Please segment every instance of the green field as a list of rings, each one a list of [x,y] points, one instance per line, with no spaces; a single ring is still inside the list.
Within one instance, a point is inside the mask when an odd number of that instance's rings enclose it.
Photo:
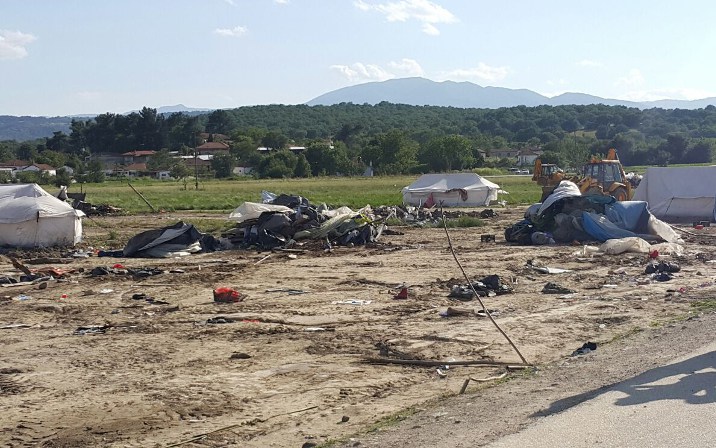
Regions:
[[[346,205],[352,208],[359,208],[369,204],[373,206],[401,204],[402,200],[401,189],[414,181],[419,176],[389,176],[372,178],[358,177],[326,177],[303,179],[276,179],[258,180],[254,179],[226,181],[213,180],[200,183],[198,191],[191,183],[185,191],[181,182],[144,180],[132,181],[132,185],[157,209],[167,211],[178,211],[183,210],[229,212],[245,201],[261,202],[261,191],[265,190],[278,194],[282,193],[301,195],[316,204],[325,203],[333,207]],[[81,186],[82,191],[87,193],[87,201],[93,204],[109,204],[121,208],[128,214],[150,212],[149,208],[125,181],[108,181],[101,184],[85,184]],[[541,190],[531,180],[531,176],[487,176],[510,194],[500,196],[509,204],[529,204],[539,200]],[[70,192],[80,192],[80,185],[71,185]]]

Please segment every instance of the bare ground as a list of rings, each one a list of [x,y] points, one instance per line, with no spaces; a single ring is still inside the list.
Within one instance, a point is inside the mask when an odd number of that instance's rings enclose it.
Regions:
[[[482,437],[457,439],[447,445],[473,446],[519,426],[529,415],[527,405],[521,412],[482,404],[522,395],[558,399],[561,378],[536,383],[542,374],[517,374],[516,379],[488,389],[469,386],[469,394],[443,402],[438,399],[456,394],[467,377],[485,377],[503,372],[498,368],[452,367],[443,378],[434,368],[378,365],[362,363],[363,358],[379,356],[379,346],[417,358],[433,360],[487,360],[518,362],[518,357],[487,319],[470,316],[444,318],[438,314],[449,306],[475,308],[478,304],[457,302],[447,297],[451,284],[464,283],[441,229],[399,228],[405,234],[385,236],[381,245],[292,254],[227,251],[166,260],[128,259],[90,257],[64,265],[32,265],[76,270],[67,281],[50,284],[46,289],[20,287],[0,288],[0,445],[60,447],[83,446],[139,447],[154,446],[294,446],[355,438],[347,443],[380,446],[430,446],[442,427],[469,435],[476,422],[467,427],[435,415],[436,406],[473,405],[474,412],[463,409],[459,415],[478,414],[488,408],[493,416]],[[587,258],[573,255],[580,247],[521,247],[506,245],[501,237],[504,227],[519,220],[524,209],[503,210],[483,228],[451,229],[452,240],[463,266],[474,279],[494,273],[514,283],[515,293],[485,299],[488,308],[500,311],[496,318],[530,362],[542,366],[545,372],[596,361],[637,329],[661,328],[694,313],[693,302],[715,296],[713,252],[704,237],[687,243],[687,253],[678,259],[683,268],[671,282],[643,284],[646,256],[633,254]],[[87,245],[104,244],[111,229],[123,240],[143,230],[171,224],[182,215],[104,218],[86,229]],[[154,267],[184,270],[140,279],[125,275],[89,276],[90,269],[117,263],[131,268]],[[407,420],[393,430],[360,435],[375,422],[407,409],[427,409],[410,419],[427,419],[406,428]],[[232,286],[248,296],[242,303],[214,304],[211,290],[220,286]],[[583,379],[596,387],[610,382],[616,374],[606,365],[594,369]],[[568,298],[540,293],[549,280],[578,291]],[[588,340],[600,343],[600,350],[583,358],[569,358],[569,354]],[[572,273],[541,275],[525,265],[529,259],[538,265],[572,269]],[[410,285],[409,300],[394,300],[396,286],[404,282]],[[76,335],[78,327],[105,326],[105,333]],[[497,243],[480,243],[480,234],[497,234]],[[131,299],[140,292],[166,304]],[[371,301],[362,305],[332,303],[346,300]],[[15,272],[11,264],[3,263],[2,272]],[[267,290],[300,289],[304,294]],[[206,323],[221,315],[226,323]],[[493,424],[501,419],[510,423],[505,427]],[[208,215],[201,219],[224,219]]]

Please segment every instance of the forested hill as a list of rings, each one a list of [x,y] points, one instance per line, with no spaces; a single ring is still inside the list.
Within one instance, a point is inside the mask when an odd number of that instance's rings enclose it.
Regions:
[[[52,136],[54,132],[61,131],[66,133],[70,130],[71,117],[50,117],[14,116],[0,115],[0,140],[10,140],[23,141]]]

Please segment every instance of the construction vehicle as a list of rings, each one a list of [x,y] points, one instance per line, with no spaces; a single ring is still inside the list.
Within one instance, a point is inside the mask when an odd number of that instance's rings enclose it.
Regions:
[[[569,180],[576,183],[583,195],[611,195],[618,201],[628,201],[632,196],[633,192],[631,184],[627,179],[623,167],[618,158],[616,150],[612,148],[604,159],[594,156],[581,168],[580,173],[574,176],[569,176],[553,164],[542,164],[540,158],[536,159],[533,180],[542,187],[542,202],[562,180]]]

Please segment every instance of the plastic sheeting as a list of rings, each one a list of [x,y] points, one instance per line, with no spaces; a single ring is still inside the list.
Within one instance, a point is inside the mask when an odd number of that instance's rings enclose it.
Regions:
[[[286,206],[262,203],[244,202],[231,213],[228,219],[239,223],[250,220],[259,218],[262,213],[267,212],[274,212],[287,213],[292,211],[292,209]]]
[[[537,215],[541,215],[552,205],[559,200],[571,197],[581,196],[581,192],[576,184],[570,181],[561,181],[551,194],[546,198],[537,211]]]
[[[201,242],[202,234],[192,225],[180,221],[175,224],[163,228],[146,231],[136,235],[128,241],[123,251],[124,256],[129,257],[154,257],[158,258],[192,254],[202,250]]]

